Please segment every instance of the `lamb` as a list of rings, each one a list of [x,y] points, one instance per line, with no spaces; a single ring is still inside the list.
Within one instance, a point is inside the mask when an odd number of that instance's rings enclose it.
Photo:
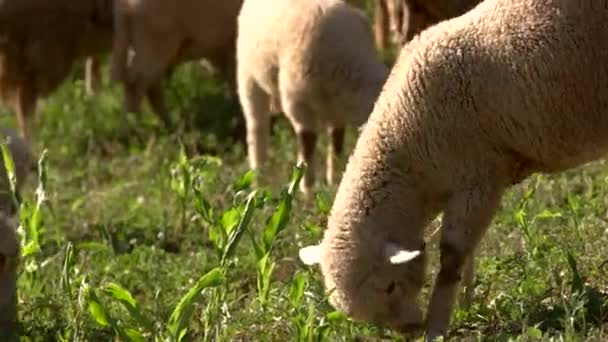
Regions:
[[[5,338],[10,334],[15,332],[17,319],[16,310],[16,282],[19,251],[19,245],[16,234],[17,222],[17,209],[12,198],[10,186],[3,160],[0,157],[0,337]],[[18,133],[11,130],[3,129],[0,131],[3,136],[8,138],[8,146],[14,160],[16,179],[16,189],[20,192],[29,173],[35,165],[32,154],[26,142],[18,136]]]
[[[199,0],[175,1],[153,0],[116,0],[114,22],[115,27],[112,60],[112,80],[124,85],[126,110],[138,113],[143,96],[146,95],[154,111],[168,128],[172,126],[163,97],[162,80],[171,73],[172,67],[178,63],[202,58],[207,59],[235,89],[235,61],[236,19],[243,0]]]
[[[405,46],[355,146],[338,189],[328,220],[328,227],[320,244],[301,248],[300,257],[305,264],[319,264],[332,305],[354,318],[388,325],[400,331],[413,332],[425,327],[428,340],[446,334],[463,270],[472,271],[475,250],[492,221],[504,191],[535,172],[556,173],[602,158],[608,151],[608,65],[596,62],[608,60],[608,8],[599,0],[574,3],[568,0],[485,0],[463,15],[440,23],[422,32]],[[423,236],[426,225],[443,211],[440,241],[440,268],[424,321],[416,298],[423,287],[426,258]]]
[[[266,163],[270,132],[269,102],[278,102],[297,135],[298,146],[298,159],[308,165],[300,188],[306,196],[310,195],[315,173],[313,158],[318,129],[326,128],[330,136],[326,174],[329,185],[334,183],[334,159],[341,153],[345,126],[350,124],[359,126],[365,122],[388,74],[388,68],[381,63],[376,53],[368,20],[362,12],[339,0],[245,0],[238,19],[237,56],[237,82],[240,101],[246,122],[249,165],[252,169],[258,170]]]
[[[21,136],[31,140],[32,120],[36,110],[37,99],[48,95],[56,89],[68,76],[75,61],[89,55],[94,55],[109,50],[111,46],[112,26],[112,0],[82,0],[78,1],[64,0],[0,0],[0,100],[13,104],[16,108],[17,120]]]

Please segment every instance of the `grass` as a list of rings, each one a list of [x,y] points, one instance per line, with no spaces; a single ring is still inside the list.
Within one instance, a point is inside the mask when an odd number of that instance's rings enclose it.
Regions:
[[[274,126],[271,155],[272,175],[264,175],[259,187],[247,167],[239,103],[228,97],[225,85],[209,78],[193,65],[180,66],[169,84],[167,94],[173,118],[183,124],[175,134],[161,133],[155,116],[146,111],[140,119],[121,110],[121,91],[106,85],[94,98],[85,96],[79,72],[56,93],[41,103],[41,114],[36,117],[36,149],[45,173],[31,178],[22,194],[22,225],[20,232],[24,253],[19,281],[20,334],[23,341],[286,341],[351,341],[400,340],[387,330],[349,320],[327,304],[318,269],[304,267],[297,258],[297,249],[320,239],[335,188],[317,184],[315,201],[305,203],[295,190],[302,170],[295,165],[295,141],[289,125],[282,117]],[[598,341],[607,339],[608,236],[607,221],[608,167],[600,161],[557,175],[532,177],[509,191],[480,249],[474,303],[469,311],[456,310],[450,335],[457,340],[506,341]],[[426,300],[436,269],[436,245],[428,245],[433,257],[424,296]],[[356,137],[351,129],[347,139],[347,151],[351,151]],[[13,115],[2,115],[3,124],[14,126]]]

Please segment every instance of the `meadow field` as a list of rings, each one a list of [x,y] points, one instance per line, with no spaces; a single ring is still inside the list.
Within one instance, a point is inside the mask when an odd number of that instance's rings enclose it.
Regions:
[[[103,89],[95,96],[85,95],[81,69],[53,95],[41,103],[36,122],[34,151],[40,160],[40,175],[32,175],[22,193],[20,237],[23,251],[18,284],[20,331],[22,341],[358,341],[403,340],[386,329],[350,320],[327,304],[318,269],[305,267],[298,259],[298,248],[320,240],[336,188],[323,184],[324,150],[319,157],[319,173],[313,201],[304,201],[296,186],[302,173],[295,160],[295,138],[287,121],[281,115],[273,127],[270,174],[256,175],[248,171],[243,123],[239,102],[228,95],[227,86],[193,64],[181,65],[167,85],[167,97],[173,120],[181,124],[174,132],[166,132],[148,108],[140,119],[121,110],[122,91],[109,83],[106,63]],[[457,341],[608,341],[608,165],[602,160],[562,174],[533,176],[507,193],[480,250],[472,308],[455,312],[450,338]],[[436,240],[426,245],[432,256],[423,301],[427,297],[437,265]],[[0,107],[1,124],[15,127],[14,115],[7,107]],[[356,129],[347,133],[346,154],[354,147]],[[342,170],[347,159],[345,155],[339,164]],[[323,136],[318,146],[325,146]]]

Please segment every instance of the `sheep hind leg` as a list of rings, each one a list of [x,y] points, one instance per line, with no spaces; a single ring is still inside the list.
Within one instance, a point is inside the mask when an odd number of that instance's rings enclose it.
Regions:
[[[440,270],[437,276],[430,302],[427,317],[427,340],[431,341],[447,332],[456,297],[466,264],[472,262],[473,256],[478,243],[485,233],[494,215],[503,190],[495,189],[484,189],[479,186],[473,189],[455,194],[449,201],[443,218],[440,247],[441,254],[440,259]]]
[[[344,136],[344,127],[329,127],[328,133],[330,141],[328,145],[327,159],[326,170],[326,180],[328,185],[334,185],[336,180],[336,167],[335,165],[343,150]]]
[[[469,309],[473,299],[473,288],[475,277],[475,257],[473,252],[467,259],[464,270],[463,278],[464,292],[461,298],[460,303],[460,307],[465,310]]]
[[[155,82],[148,88],[146,94],[149,102],[153,110],[157,116],[163,124],[165,129],[169,130],[173,130],[173,124],[170,118],[165,102],[163,89],[162,82]]]
[[[33,119],[35,114],[37,97],[36,92],[30,87],[24,86],[19,91],[16,106],[17,123],[21,137],[29,143],[32,143]]]
[[[283,87],[281,90],[281,102],[282,108],[286,116],[289,120],[296,134],[298,147],[297,162],[305,164],[305,170],[303,178],[300,182],[300,190],[303,194],[306,200],[311,199],[312,191],[312,187],[315,181],[315,161],[314,154],[317,140],[316,125],[316,121],[313,121],[316,114],[306,101],[307,96],[291,89],[302,89],[297,85],[291,84],[292,88]]]
[[[300,130],[296,131],[298,143],[298,162],[306,164],[306,169],[302,180],[300,183],[300,190],[302,191],[306,198],[310,198],[312,193],[312,187],[315,181],[315,176],[314,153],[317,139],[317,135],[314,131],[308,130]]]
[[[388,48],[388,30],[389,32],[388,15],[387,0],[374,0],[374,31],[375,41],[377,49],[382,50]]]

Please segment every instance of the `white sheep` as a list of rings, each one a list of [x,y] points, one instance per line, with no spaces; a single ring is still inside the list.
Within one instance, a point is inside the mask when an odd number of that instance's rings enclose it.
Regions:
[[[354,8],[339,0],[245,0],[238,19],[237,52],[237,81],[239,96],[246,121],[249,164],[252,169],[258,169],[266,162],[270,135],[270,102],[278,104],[290,121],[296,133],[299,147],[298,160],[306,163],[308,167],[301,185],[301,190],[308,195],[314,180],[314,152],[318,129],[327,129],[330,136],[327,169],[327,180],[331,185],[334,180],[334,159],[342,150],[344,129],[347,124],[360,125],[365,122],[388,74],[388,69],[377,56],[369,23],[363,12]]]
[[[576,2],[565,0],[486,0],[464,15],[438,24],[424,31],[404,48],[356,144],[339,187],[328,221],[328,226],[320,245],[304,247],[299,255],[306,264],[319,263],[331,304],[355,318],[387,324],[401,331],[414,331],[425,326],[428,339],[446,334],[464,267],[472,271],[475,250],[491,222],[505,190],[536,172],[552,173],[566,170],[603,157],[608,150],[608,64],[600,62],[608,60],[608,10],[603,0]],[[424,229],[439,212],[443,212],[440,248],[441,264],[424,322],[416,301],[425,279]]]
[[[14,204],[4,162],[0,154],[0,340],[14,334],[17,322],[16,305],[16,284],[19,253],[19,245],[16,234],[17,222],[17,209]],[[15,166],[16,188],[20,192],[29,173],[35,165],[32,154],[25,140],[19,137],[18,133],[7,129],[0,129],[0,134],[8,139],[8,146],[13,158]]]

